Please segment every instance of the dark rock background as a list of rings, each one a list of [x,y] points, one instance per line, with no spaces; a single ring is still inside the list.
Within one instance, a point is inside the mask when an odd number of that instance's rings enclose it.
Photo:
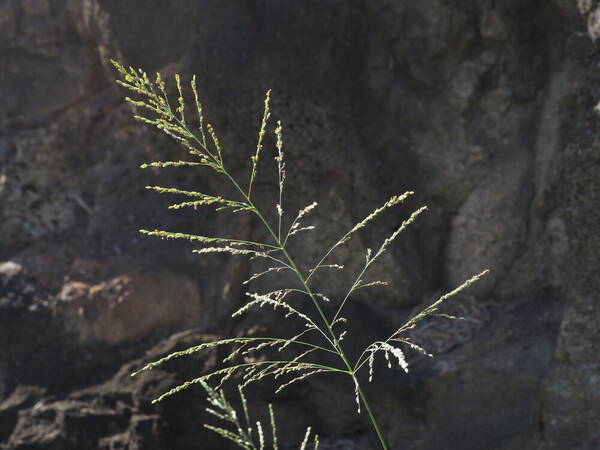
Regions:
[[[227,447],[201,428],[206,421],[202,391],[192,390],[154,407],[148,401],[178,383],[214,366],[220,355],[209,352],[132,380],[128,374],[143,362],[216,336],[282,329],[277,316],[257,315],[240,322],[227,316],[242,299],[239,284],[254,267],[243,260],[192,255],[190,245],[143,238],[135,230],[145,227],[253,237],[261,231],[254,222],[208,212],[184,213],[165,210],[168,200],[143,190],[146,184],[176,185],[215,191],[219,184],[200,170],[140,171],[140,162],[185,156],[172,142],[132,121],[108,58],[166,74],[197,74],[208,117],[215,124],[236,174],[248,169],[266,88],[273,88],[273,115],[284,122],[290,184],[288,211],[317,199],[317,231],[298,249],[308,261],[320,248],[392,194],[414,189],[418,197],[363,234],[339,259],[345,263],[379,240],[421,203],[430,206],[426,216],[398,240],[376,274],[393,282],[390,289],[355,299],[351,313],[365,337],[391,329],[409,314],[486,267],[493,274],[447,307],[469,319],[462,322],[431,322],[415,332],[415,338],[436,354],[436,359],[415,360],[410,375],[382,369],[368,390],[393,449],[600,449],[600,303],[600,185],[599,120],[594,109],[600,95],[600,59],[594,42],[600,35],[600,4],[594,0],[444,0],[294,1],[5,0],[0,3],[0,262],[0,449],[214,449]],[[281,440],[296,443],[304,427],[311,424],[333,448],[377,448],[366,419],[355,415],[352,387],[323,376],[276,398],[267,385],[248,392],[258,415],[273,401],[281,421]],[[352,270],[324,282],[331,296],[342,293]]]

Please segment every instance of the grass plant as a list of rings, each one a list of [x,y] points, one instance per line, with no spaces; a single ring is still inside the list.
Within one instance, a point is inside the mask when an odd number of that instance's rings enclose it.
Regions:
[[[210,348],[225,347],[229,350],[222,367],[174,387],[153,400],[159,402],[198,383],[208,388],[210,402],[219,408],[227,410],[225,398],[206,384],[210,381],[220,386],[235,375],[243,387],[268,378],[275,379],[278,393],[293,384],[326,373],[335,373],[349,378],[353,384],[358,414],[365,410],[383,450],[389,447],[359,380],[360,371],[367,371],[369,383],[374,379],[374,361],[380,356],[386,359],[389,367],[395,365],[408,372],[405,349],[409,348],[430,356],[428,352],[408,337],[407,333],[419,322],[433,316],[453,317],[439,312],[440,305],[483,277],[488,271],[477,274],[450,292],[441,296],[429,306],[398,326],[393,333],[367,345],[356,360],[350,360],[342,342],[350,338],[348,321],[344,315],[345,309],[357,291],[386,285],[386,281],[365,282],[367,272],[391,246],[394,242],[428,208],[424,206],[415,210],[388,236],[375,248],[366,250],[361,268],[343,296],[329,300],[313,282],[313,274],[325,270],[344,270],[332,260],[336,250],[350,241],[362,229],[368,226],[384,212],[400,205],[414,193],[410,191],[393,196],[345,233],[322,252],[322,256],[307,270],[303,270],[289,248],[290,240],[315,229],[304,222],[318,205],[315,201],[289,217],[284,207],[286,168],[284,153],[283,126],[279,120],[271,129],[270,90],[266,95],[255,149],[249,158],[250,173],[245,180],[235,178],[226,165],[226,155],[213,126],[206,123],[194,76],[190,85],[196,117],[193,121],[186,116],[186,104],[180,75],[175,75],[177,101],[172,103],[161,75],[157,74],[152,81],[142,69],[127,68],[113,61],[121,77],[117,83],[136,94],[136,99],[126,98],[137,110],[136,119],[163,132],[182,146],[193,159],[185,160],[149,162],[140,167],[179,167],[212,170],[236,191],[236,198],[226,198],[214,193],[205,193],[172,187],[150,186],[146,188],[162,194],[180,195],[187,200],[171,205],[170,209],[209,207],[235,214],[250,214],[263,226],[268,239],[262,242],[228,237],[205,236],[162,230],[139,230],[144,234],[164,239],[185,239],[199,246],[194,252],[201,254],[222,253],[263,260],[269,264],[265,270],[253,274],[244,284],[250,285],[257,279],[288,271],[297,280],[293,286],[279,286],[267,292],[248,291],[243,306],[233,313],[234,318],[256,308],[272,308],[286,319],[300,324],[301,331],[292,336],[229,338],[203,344],[179,351],[146,365],[133,375],[160,366],[168,361]],[[264,148],[265,136],[272,129],[276,148],[271,154],[277,165],[277,203],[266,210],[257,204],[255,197],[255,184],[261,168],[261,159],[266,152]],[[235,439],[250,439],[235,422],[237,431]],[[280,356],[276,358],[256,357],[267,350]],[[333,305],[333,313],[326,313],[325,304]],[[337,363],[330,363],[332,355]],[[233,439],[227,432],[224,436]]]

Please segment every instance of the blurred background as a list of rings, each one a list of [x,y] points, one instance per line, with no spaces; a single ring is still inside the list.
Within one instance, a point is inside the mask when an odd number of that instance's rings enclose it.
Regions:
[[[5,0],[0,3],[0,449],[229,449],[203,428],[205,394],[193,389],[154,407],[148,401],[177,383],[214,368],[222,354],[207,351],[132,380],[128,374],[145,362],[215,337],[286,331],[278,315],[258,314],[236,321],[228,316],[242,301],[241,285],[255,265],[240,258],[193,256],[191,244],[141,237],[138,228],[256,237],[260,227],[242,215],[165,209],[171,200],[144,190],[150,184],[219,192],[219,181],[200,169],[138,170],[141,162],[186,158],[185,152],[168,139],[132,120],[109,59],[167,75],[197,76],[208,120],[215,125],[234,173],[246,174],[255,145],[265,91],[271,87],[273,118],[283,120],[288,169],[288,212],[318,200],[314,221],[319,231],[299,239],[302,258],[313,261],[325,245],[394,194],[414,189],[415,198],[360,235],[337,260],[350,269],[323,281],[331,297],[344,292],[358,260],[422,203],[430,210],[399,240],[374,272],[392,286],[356,297],[349,312],[358,341],[392,330],[406,317],[481,270],[491,268],[491,275],[446,307],[466,321],[432,321],[415,330],[413,338],[437,356],[433,359],[411,356],[412,372],[379,370],[367,390],[393,449],[431,449],[600,449],[600,276],[600,161],[596,104],[600,96],[600,59],[595,41],[600,35],[600,5],[594,0],[363,0],[194,0]],[[323,375],[275,397],[268,383],[247,392],[254,412],[263,416],[268,402],[276,406],[282,443],[298,442],[306,425],[312,426],[331,449],[377,449],[367,418],[355,414],[353,387]],[[276,185],[275,173],[264,170],[259,188],[266,193]]]

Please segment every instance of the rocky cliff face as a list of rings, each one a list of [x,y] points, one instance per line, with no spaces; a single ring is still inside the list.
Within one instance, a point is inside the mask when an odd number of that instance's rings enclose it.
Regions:
[[[259,316],[239,324],[227,316],[240,301],[239,283],[253,267],[243,260],[196,257],[187,245],[142,238],[136,230],[143,227],[250,236],[259,230],[253,222],[207,213],[167,212],[165,201],[143,190],[146,184],[172,184],[214,190],[214,180],[184,171],[149,173],[136,169],[142,162],[180,156],[177,146],[133,122],[115,84],[109,57],[151,72],[198,74],[207,113],[217,128],[235,171],[247,170],[265,89],[273,88],[275,114],[285,122],[292,205],[318,200],[323,209],[316,215],[320,232],[302,249],[307,257],[391,195],[412,188],[429,208],[427,216],[398,243],[378,271],[394,285],[376,297],[356,298],[353,313],[369,330],[384,330],[479,270],[490,267],[493,275],[448,307],[469,320],[462,322],[435,322],[415,334],[438,357],[414,363],[412,373],[383,372],[369,390],[394,449],[600,449],[600,395],[598,346],[600,342],[600,152],[596,104],[600,96],[599,58],[594,42],[600,35],[600,5],[593,0],[343,1],[229,1],[7,0],[0,3],[0,262],[0,447],[8,449],[162,449],[227,448],[203,431],[202,393],[194,390],[155,407],[148,400],[178,382],[214,367],[219,355],[207,353],[133,380],[127,375],[144,362],[216,335],[231,335],[280,328],[275,317]],[[376,448],[367,423],[354,415],[352,390],[323,377],[276,398],[266,386],[249,392],[257,411],[273,401],[283,420],[281,432],[292,442],[309,423],[341,448]],[[374,231],[360,236],[357,253],[403,219],[407,211],[401,211]],[[340,294],[346,280],[343,276],[330,283],[331,295]]]

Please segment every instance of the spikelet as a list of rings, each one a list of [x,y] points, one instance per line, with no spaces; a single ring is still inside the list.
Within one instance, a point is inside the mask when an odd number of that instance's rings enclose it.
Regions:
[[[230,246],[226,246],[222,247],[208,247],[191,251],[194,253],[202,254],[211,253],[227,253],[233,255],[240,255],[254,257],[261,257],[265,258],[268,256],[265,252],[243,249]]]
[[[154,162],[152,162],[143,164],[139,167],[143,169],[150,167],[158,167],[162,168],[167,167],[180,167],[185,166],[189,167],[202,165],[202,163],[195,162],[189,161],[179,161]]]
[[[197,198],[200,200],[183,202],[176,204],[170,205],[168,209],[178,209],[186,207],[193,207],[194,209],[200,206],[217,206],[216,210],[232,209],[235,211],[251,210],[251,206],[244,202],[235,201],[226,199],[220,196],[214,196],[194,191],[183,190],[175,188],[170,188],[159,186],[146,186],[146,189],[154,191],[163,194],[174,194]],[[158,163],[151,163],[154,164],[160,164]]]
[[[413,223],[420,214],[427,210],[427,206],[423,206],[417,210],[412,213],[408,219],[402,222],[401,226],[397,229],[388,237],[384,241],[379,249],[373,257],[366,257],[369,265],[374,261],[382,254],[386,251],[389,246],[396,238],[400,233],[406,229],[409,225]]]
[[[208,125],[207,123],[207,129],[212,140],[218,155],[219,160],[222,164],[222,151],[220,142],[216,133],[213,126],[209,123]]]
[[[320,265],[319,268],[330,268],[334,269],[343,270],[344,269],[344,265],[334,264],[322,264],[324,265]],[[314,269],[309,269],[309,272],[313,273],[312,272],[317,269],[312,268]]]
[[[353,379],[355,386],[355,401],[357,405],[357,411],[359,415],[361,412],[361,407],[359,395],[359,386],[358,381],[355,376]]]
[[[292,270],[287,266],[274,266],[276,267],[271,267],[261,272],[252,274],[250,278],[243,282],[243,285],[248,284],[257,279],[265,275],[273,272],[278,273],[284,270]]]
[[[175,77],[177,89],[179,94],[178,99],[179,106],[178,106],[176,110],[180,115],[180,119],[183,125],[185,126],[185,117],[184,113],[185,105],[181,83],[181,79],[179,74],[175,74]]]
[[[262,422],[258,421],[257,420],[256,425],[258,433],[259,441],[259,450],[264,450],[265,443],[264,436],[261,423]]]
[[[247,433],[250,438],[252,437],[252,429],[250,425],[250,418],[248,410],[247,400],[244,393],[242,388],[238,384],[238,390],[239,394],[245,421]],[[238,429],[241,430],[241,426],[238,426]],[[223,395],[222,393],[223,397],[224,399],[224,393]]]
[[[379,286],[388,286],[389,284],[388,282],[382,281],[372,281],[374,282],[362,283],[358,284],[354,289],[355,291],[359,289],[370,287]]]
[[[303,441],[301,445],[300,450],[306,450],[310,436],[311,431],[311,427],[308,427],[305,434]]]
[[[276,424],[275,417],[272,404],[269,404],[268,407],[270,419],[270,423],[272,432],[272,442],[273,450],[278,450],[277,429]]]
[[[316,374],[325,372],[323,371],[325,370],[318,369],[313,371],[307,372],[299,376],[292,379],[286,383],[279,386],[275,392],[279,393],[294,383],[304,380],[309,377]]]
[[[183,190],[175,188],[170,188],[159,186],[145,186],[146,189],[154,191],[160,193],[177,194],[192,197],[202,198],[209,197],[205,194],[199,192]]]
[[[375,351],[371,350],[369,353],[368,359],[369,371],[369,382],[372,382],[374,373],[374,369],[373,368],[374,363]]]
[[[328,297],[323,294],[315,292],[314,295],[315,296],[320,298],[324,301],[326,302],[330,302],[331,301],[329,297]]]
[[[490,272],[489,270],[484,270],[484,271],[474,276],[466,281],[458,287],[451,291],[443,295],[431,305],[413,317],[397,330],[392,336],[392,338],[398,337],[401,333],[410,329],[418,322],[435,313],[441,304],[450,298],[457,295],[479,280]]]
[[[349,240],[352,235],[361,229],[365,227],[374,219],[387,209],[397,205],[403,202],[409,196],[415,193],[412,191],[408,191],[401,195],[396,195],[390,198],[385,204],[380,207],[376,209],[366,217],[360,222],[355,225],[340,241],[343,243]]]
[[[290,291],[275,291],[267,294],[246,293],[247,296],[253,299],[240,308],[231,315],[234,317],[243,314],[253,307],[256,306],[260,307],[269,306],[276,310],[280,308],[284,311],[285,319],[293,315],[300,319],[310,328],[318,329],[319,328],[310,317],[296,309],[287,303],[283,301],[284,296]]]
[[[288,237],[290,237],[300,232],[314,230],[316,227],[312,225],[308,226],[296,228],[288,234]]]
[[[257,243],[252,243],[248,241],[244,241],[231,238],[208,237],[199,235],[195,235],[183,233],[160,230],[155,230],[151,231],[142,229],[139,232],[146,235],[158,237],[162,239],[182,239],[191,241],[195,241],[206,244],[215,243],[235,245],[254,245]],[[203,252],[199,250],[198,252]]]

